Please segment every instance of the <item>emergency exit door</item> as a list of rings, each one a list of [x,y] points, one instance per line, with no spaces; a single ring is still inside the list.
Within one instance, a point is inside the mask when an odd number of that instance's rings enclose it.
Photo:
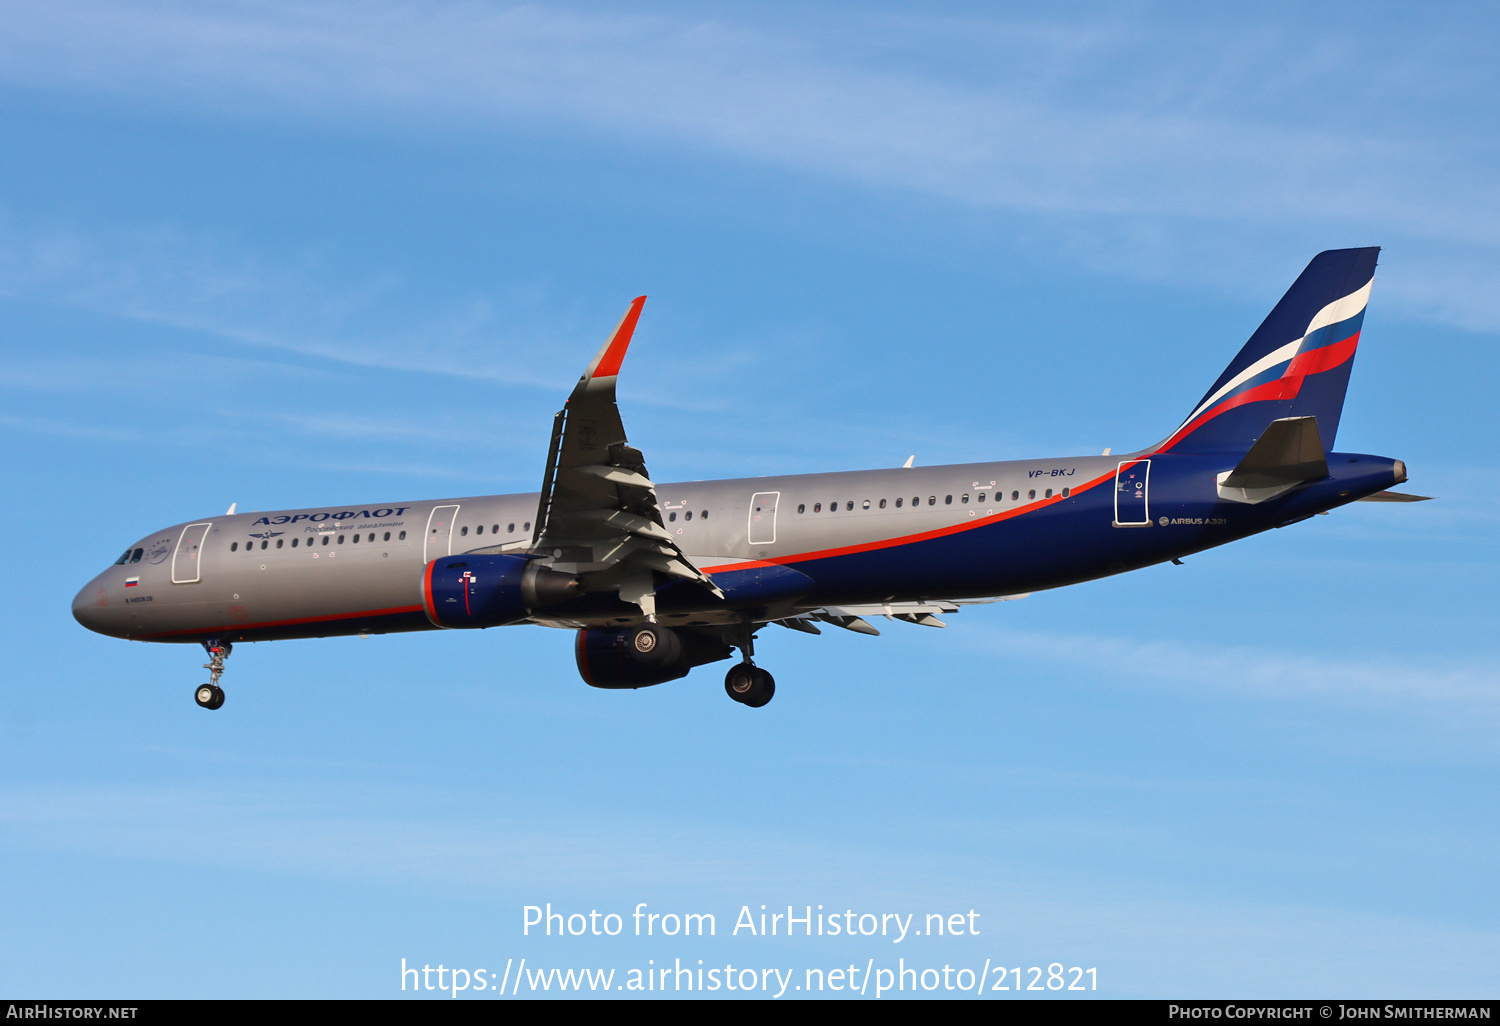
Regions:
[[[780,492],[764,492],[753,494],[750,505],[748,541],[750,545],[770,545],[776,542],[776,513]]]
[[[1119,462],[1117,469],[1115,495],[1115,510],[1114,527],[1150,526],[1149,505],[1149,483],[1150,459]]]
[[[439,557],[450,555],[454,523],[460,508],[457,504],[435,507],[430,513],[424,543],[424,563]]]

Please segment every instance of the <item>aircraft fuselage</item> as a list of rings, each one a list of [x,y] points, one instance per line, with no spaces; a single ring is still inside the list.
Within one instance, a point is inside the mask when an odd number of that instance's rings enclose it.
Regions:
[[[658,596],[659,619],[666,624],[718,622],[737,606],[755,606],[762,617],[804,607],[1007,596],[1067,585],[1169,560],[1326,511],[1406,480],[1399,460],[1356,454],[1328,454],[1329,477],[1254,503],[1225,498],[1216,482],[1240,457],[1159,453],[1146,457],[1085,457],[678,483],[656,485],[665,527],[698,567],[718,581],[762,567],[789,567],[811,579],[811,590],[783,599],[759,593],[744,603],[707,601],[701,588],[667,587]],[[422,568],[434,558],[473,552],[520,552],[530,549],[539,496],[534,493],[341,506],[207,517],[148,534],[78,593],[72,610],[90,630],[131,640],[198,643],[213,638],[237,642],[435,629],[422,605]],[[600,626],[639,618],[639,611],[612,591],[581,595],[534,620],[560,627]],[[556,550],[540,558],[561,571],[586,568],[593,554]]]

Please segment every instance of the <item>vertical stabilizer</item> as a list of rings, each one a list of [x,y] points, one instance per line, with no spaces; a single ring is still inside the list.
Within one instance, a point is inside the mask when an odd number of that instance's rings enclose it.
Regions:
[[[1332,449],[1379,252],[1378,247],[1324,251],[1314,258],[1176,432],[1159,446],[1156,451],[1246,453],[1273,421],[1291,417],[1315,417],[1322,445]]]

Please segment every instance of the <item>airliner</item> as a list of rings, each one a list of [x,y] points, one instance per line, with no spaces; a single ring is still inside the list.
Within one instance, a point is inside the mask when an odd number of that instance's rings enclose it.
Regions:
[[[202,645],[211,679],[195,690],[200,707],[221,708],[225,662],[235,643],[535,624],[574,631],[577,670],[593,688],[635,689],[682,678],[696,667],[740,655],[725,677],[726,694],[745,707],[763,707],[775,693],[774,677],[754,661],[757,632],[769,625],[815,634],[830,626],[875,636],[878,618],[934,627],[967,604],[999,601],[1162,563],[1363,500],[1416,501],[1426,497],[1390,491],[1408,479],[1402,460],[1332,450],[1380,249],[1329,250],[1316,256],[1180,425],[1156,445],[1129,453],[959,464],[705,481],[658,483],[626,435],[616,402],[616,382],[646,297],[635,299],[555,416],[539,493],[367,503],[204,517],[148,533],[78,592],[71,609],[79,624],[112,638]]]

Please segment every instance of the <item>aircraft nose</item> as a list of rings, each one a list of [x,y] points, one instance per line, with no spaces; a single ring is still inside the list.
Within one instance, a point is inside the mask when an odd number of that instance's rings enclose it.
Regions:
[[[86,628],[99,633],[106,633],[103,626],[104,620],[104,612],[108,604],[107,591],[97,583],[97,579],[85,586],[78,592],[72,603],[72,612],[75,619]]]

